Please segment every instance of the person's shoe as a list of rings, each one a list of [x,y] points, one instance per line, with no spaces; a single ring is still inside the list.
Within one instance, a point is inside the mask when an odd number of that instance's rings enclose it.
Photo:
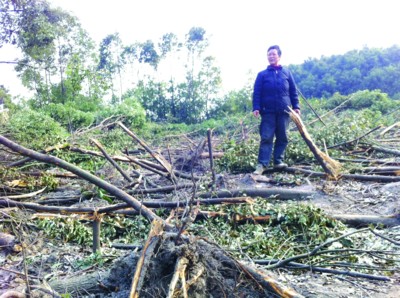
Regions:
[[[283,169],[289,166],[285,163],[281,162],[279,163],[274,165],[274,169]]]
[[[259,164],[256,167],[255,172],[254,170],[253,174],[262,175],[263,173],[267,168],[268,167],[263,166],[265,165]]]

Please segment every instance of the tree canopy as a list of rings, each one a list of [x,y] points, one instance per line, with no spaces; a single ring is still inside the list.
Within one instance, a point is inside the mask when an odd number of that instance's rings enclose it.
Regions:
[[[109,115],[111,111],[121,111],[119,107],[126,105],[126,101],[142,106],[149,121],[193,124],[217,117],[222,117],[230,114],[247,113],[251,108],[252,77],[236,90],[222,91],[223,78],[217,60],[207,52],[209,38],[206,29],[192,26],[184,36],[179,36],[172,32],[165,33],[157,40],[143,40],[125,45],[118,32],[106,35],[97,46],[82,27],[77,18],[58,8],[54,10],[46,0],[18,1],[0,0],[1,7],[0,20],[0,47],[5,44],[10,44],[20,49],[23,55],[17,63],[15,69],[23,84],[35,93],[27,102],[32,109],[41,109],[60,121],[69,129],[75,129],[81,125],[87,125],[94,121],[101,121],[101,115]],[[400,46],[395,46],[386,49],[368,48],[354,50],[342,55],[309,59],[301,64],[289,66],[293,73],[299,89],[306,98],[328,98],[338,94],[346,96],[361,90],[379,90],[393,99],[400,99],[400,82],[396,79],[400,74]]]
[[[318,59],[310,59],[299,65],[290,65],[290,68],[294,74],[299,88],[306,97],[313,97],[318,98],[331,96],[336,92],[346,95],[353,93],[359,90],[373,90],[378,89],[396,99],[400,99],[400,83],[397,79],[400,74],[400,47],[395,45],[387,49],[370,48],[366,47],[361,50],[353,50],[348,52],[343,55],[335,55]]]

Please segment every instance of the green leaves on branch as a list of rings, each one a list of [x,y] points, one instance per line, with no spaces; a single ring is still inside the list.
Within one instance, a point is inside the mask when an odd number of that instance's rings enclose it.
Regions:
[[[251,223],[247,224],[237,225],[222,218],[209,219],[193,226],[192,232],[201,236],[205,236],[212,239],[234,254],[241,258],[284,258],[307,252],[310,249],[324,242],[328,239],[337,237],[345,229],[344,225],[330,218],[320,209],[309,205],[293,203],[289,203],[281,206],[275,206],[264,199],[259,199],[253,205],[227,206],[217,206],[209,207],[210,211],[221,212],[228,214],[238,214],[244,216],[267,215],[271,216],[270,222],[266,223],[256,224]],[[346,242],[341,245],[349,245],[352,243]]]
[[[68,135],[67,131],[57,122],[52,118],[42,112],[34,111],[30,109],[24,109],[17,112],[12,116],[7,124],[7,128],[12,134],[14,139],[21,144],[30,148],[43,150],[45,147],[53,145],[63,141]]]
[[[252,171],[255,167],[257,162],[258,147],[258,143],[254,139],[250,139],[239,143],[233,140],[229,140],[224,143],[223,144],[221,149],[223,150],[224,154],[222,158],[216,161],[216,165],[220,167],[221,170],[225,170],[231,173],[244,173]]]

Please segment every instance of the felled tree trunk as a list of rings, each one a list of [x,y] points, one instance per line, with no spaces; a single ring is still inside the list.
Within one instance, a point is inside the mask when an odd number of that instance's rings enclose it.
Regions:
[[[87,171],[84,170],[57,157],[36,152],[36,151],[28,149],[11,141],[3,136],[0,135],[0,143],[18,153],[36,160],[57,166],[71,172],[84,179],[105,190],[111,194],[122,200],[132,207],[137,211],[140,211],[143,216],[151,222],[155,219],[163,220],[148,208],[142,205],[142,203],[124,191],[100,178],[95,176]],[[169,228],[173,228],[171,226],[167,225]]]
[[[335,179],[339,176],[340,163],[334,160],[324,153],[315,145],[301,119],[299,115],[296,113],[289,107],[290,111],[289,113],[290,117],[297,127],[301,135],[312,152],[313,154],[324,170],[329,176]]]
[[[400,225],[400,214],[396,214],[385,216],[364,215],[352,214],[343,214],[341,215],[335,214],[330,216],[331,217],[344,223],[356,227],[363,227],[371,225],[381,225],[387,227],[391,227]]]
[[[264,198],[273,197],[276,199],[286,200],[289,199],[301,199],[312,196],[316,193],[312,191],[299,190],[293,189],[271,188],[260,189],[258,188],[243,188],[241,189],[223,190],[215,192],[211,192],[203,193],[199,194],[198,197],[203,198],[220,198],[227,197],[225,198],[234,197],[244,196],[253,197],[262,197]]]

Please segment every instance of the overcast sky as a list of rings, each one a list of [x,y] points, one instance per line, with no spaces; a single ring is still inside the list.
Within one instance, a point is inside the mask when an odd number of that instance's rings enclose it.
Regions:
[[[361,49],[365,46],[371,47],[384,48],[400,44],[400,19],[396,1],[390,0],[238,0],[223,1],[219,0],[56,0],[48,0],[52,5],[60,7],[78,17],[82,25],[89,33],[92,38],[98,42],[108,34],[119,32],[124,45],[138,41],[142,42],[149,39],[156,41],[165,33],[172,32],[183,38],[192,27],[202,27],[210,37],[209,53],[215,57],[221,69],[225,87],[229,89],[241,88],[249,78],[249,71],[255,73],[267,67],[266,50],[272,44],[279,44],[283,52],[281,61],[282,65],[299,64],[310,58],[318,58],[335,54],[342,54],[355,49]],[[0,78],[0,82],[12,91],[16,92],[14,87],[7,83],[11,79],[3,74]],[[12,59],[12,51],[0,50],[0,60]],[[0,72],[3,73],[11,68],[0,64]]]

